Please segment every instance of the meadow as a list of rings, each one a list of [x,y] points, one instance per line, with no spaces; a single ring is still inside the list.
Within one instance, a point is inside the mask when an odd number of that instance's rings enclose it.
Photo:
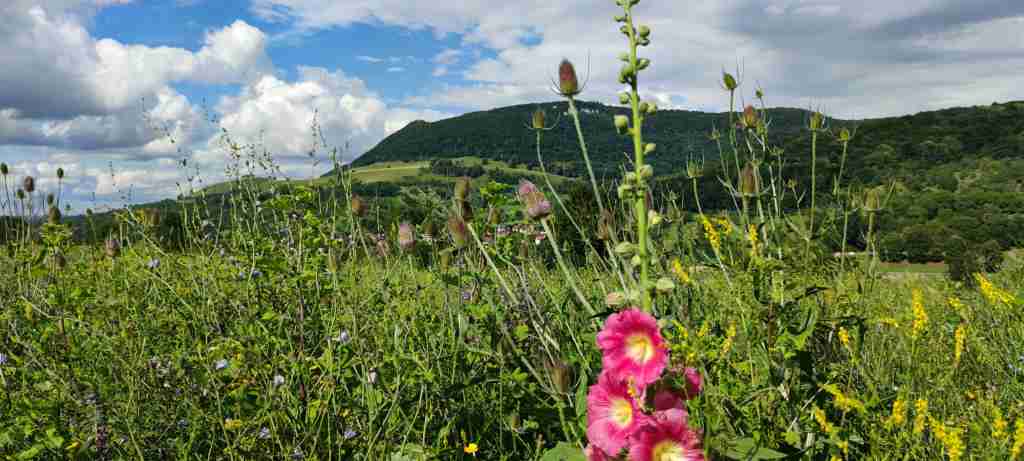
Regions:
[[[976,263],[968,276],[953,281],[940,270],[879,262],[874,218],[890,201],[892,187],[841,184],[842,173],[824,183],[795,183],[788,174],[787,156],[818,156],[817,138],[834,137],[844,147],[856,133],[830,127],[822,113],[809,115],[810,150],[782,155],[773,145],[765,107],[733,107],[744,87],[736,75],[722,73],[723,94],[733,102],[718,141],[719,184],[733,198],[733,209],[701,209],[704,163],[691,159],[686,171],[689,187],[654,197],[651,184],[656,174],[645,159],[658,151],[643,139],[643,122],[657,113],[657,106],[641,97],[640,77],[652,63],[640,55],[656,35],[633,17],[638,0],[618,0],[624,46],[621,102],[631,110],[608,127],[632,142],[633,155],[616,184],[599,183],[592,174],[570,195],[542,173],[516,184],[458,177],[446,191],[411,190],[400,213],[353,192],[353,181],[392,181],[427,165],[397,163],[358,170],[339,168],[329,177],[299,182],[236,180],[217,186],[225,201],[183,200],[176,205],[174,239],[161,230],[169,211],[129,207],[119,210],[101,245],[83,244],[61,213],[59,191],[47,191],[2,165],[0,280],[0,459],[44,459],[541,460],[682,460],[1021,459],[1024,444],[1024,254],[1008,253],[995,268]],[[554,88],[570,105],[564,123],[575,123],[581,158],[590,162],[574,99],[584,90],[571,63],[563,61]],[[826,242],[860,231],[866,244],[858,258],[835,258]],[[538,156],[553,119],[539,109],[525,124],[536,134]],[[260,163],[235,149],[237,166]],[[697,213],[679,205],[681,196],[697,205]],[[89,213],[82,222],[87,234],[96,217]],[[852,230],[851,215],[868,224]],[[506,174],[528,173],[505,164]]]

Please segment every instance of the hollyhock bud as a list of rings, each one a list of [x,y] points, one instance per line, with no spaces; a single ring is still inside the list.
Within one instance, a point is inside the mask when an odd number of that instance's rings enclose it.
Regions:
[[[619,135],[623,135],[627,132],[629,125],[629,120],[627,116],[623,115],[616,115],[614,118],[614,125]]]
[[[575,69],[572,63],[568,59],[563,59],[559,67],[559,90],[560,94],[566,97],[572,97],[578,95],[580,92],[579,84]]]
[[[400,247],[403,251],[407,251],[411,249],[415,246],[415,239],[414,230],[411,224],[407,223],[403,223],[399,225],[398,234],[398,242]]]

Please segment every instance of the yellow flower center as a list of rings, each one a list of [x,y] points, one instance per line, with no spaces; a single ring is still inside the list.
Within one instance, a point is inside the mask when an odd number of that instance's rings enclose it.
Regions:
[[[617,399],[612,403],[611,414],[612,419],[619,427],[626,427],[630,425],[633,419],[633,408],[629,401],[625,399]]]
[[[686,451],[685,447],[671,440],[666,440],[655,445],[652,451],[652,461],[685,461]]]
[[[626,352],[628,357],[639,363],[645,363],[653,358],[655,352],[653,343],[650,337],[644,334],[633,334],[626,338]]]

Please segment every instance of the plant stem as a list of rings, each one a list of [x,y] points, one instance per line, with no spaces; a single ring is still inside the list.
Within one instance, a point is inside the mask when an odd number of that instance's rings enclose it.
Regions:
[[[570,286],[579,300],[588,310],[592,315],[598,313],[589,302],[577,285],[575,275],[571,272],[565,263],[560,250],[555,240],[555,237],[548,223],[548,218],[542,218],[541,223],[547,236],[546,240],[548,240],[555,254],[557,262],[559,266]]]

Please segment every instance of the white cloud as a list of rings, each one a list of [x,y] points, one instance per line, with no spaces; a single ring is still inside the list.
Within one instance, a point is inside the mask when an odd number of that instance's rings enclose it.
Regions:
[[[385,70],[389,73],[398,73],[406,71],[405,67],[399,66],[391,66],[393,67],[389,67]]]
[[[356,59],[361,61],[373,63],[380,63],[384,61],[384,59],[379,58],[371,56],[370,56],[361,55],[356,57]]]

